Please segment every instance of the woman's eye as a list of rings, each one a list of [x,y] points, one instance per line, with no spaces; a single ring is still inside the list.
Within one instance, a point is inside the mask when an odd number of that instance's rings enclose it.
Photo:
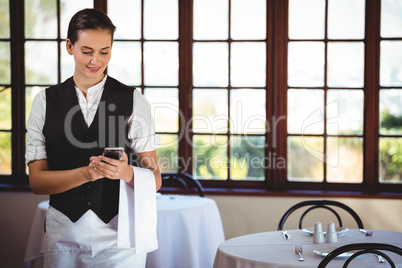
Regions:
[[[109,53],[107,52],[101,52],[102,55],[107,55]]]
[[[83,51],[83,54],[87,55],[91,54],[91,52]]]

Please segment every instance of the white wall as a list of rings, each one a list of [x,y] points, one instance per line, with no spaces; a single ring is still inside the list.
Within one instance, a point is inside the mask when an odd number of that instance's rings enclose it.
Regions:
[[[279,220],[286,209],[295,203],[308,198],[284,197],[216,196],[208,196],[216,201],[222,217],[222,221],[224,226],[226,239],[229,239],[241,235],[258,232],[271,231],[276,230]],[[24,267],[23,262],[26,244],[37,204],[42,201],[48,199],[48,196],[37,196],[29,192],[0,192],[0,236],[0,253],[1,267],[9,268],[15,268]],[[386,199],[336,198],[349,205],[359,214],[367,229],[381,229],[402,232],[402,200],[398,199]],[[346,220],[343,226],[355,228],[355,223],[351,220]],[[325,223],[332,219],[326,218],[321,222]],[[289,226],[289,228],[297,228],[297,226]]]
[[[257,197],[243,196],[239,197],[233,196],[209,196],[215,200],[220,211],[225,232],[226,239],[246,234],[258,232],[272,231],[276,230],[280,219],[286,210],[294,204],[303,200],[318,198],[298,197]],[[402,232],[402,199],[383,199],[349,198],[325,198],[328,199],[337,200],[346,204],[353,208],[360,217],[363,222],[366,229],[377,229]],[[336,221],[336,218],[331,216],[323,210],[315,212],[321,215],[313,214],[304,218],[303,227],[312,226],[317,219],[326,225],[330,221]],[[288,219],[285,225],[287,229],[298,229],[299,214],[295,212]],[[357,228],[355,221],[349,215],[343,214],[339,211],[342,218],[344,227]],[[290,225],[288,222],[294,222]]]

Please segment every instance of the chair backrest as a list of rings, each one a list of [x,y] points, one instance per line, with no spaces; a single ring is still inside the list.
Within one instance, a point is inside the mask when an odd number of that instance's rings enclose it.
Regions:
[[[378,250],[383,250],[393,252],[398,254],[402,257],[402,249],[396,246],[388,244],[378,243],[358,243],[354,244],[350,244],[339,247],[329,253],[320,263],[317,268],[325,268],[330,261],[335,258],[339,255],[345,252],[359,250],[348,258],[344,263],[343,268],[345,268],[349,265],[352,260],[359,256],[363,254],[372,253],[380,255],[386,259],[391,266],[391,267],[395,268],[395,264],[389,256],[383,252]]]
[[[308,207],[301,216],[299,222],[299,229],[302,229],[302,224],[303,220],[307,213],[315,209],[320,208],[326,209],[332,212],[336,217],[339,223],[339,226],[342,227],[342,220],[338,213],[330,206],[337,207],[341,208],[349,213],[355,220],[357,224],[359,229],[364,229],[363,223],[357,213],[353,209],[346,205],[340,202],[332,200],[323,200],[317,199],[319,200],[309,200],[300,202],[294,205],[288,209],[282,217],[278,225],[278,230],[282,230],[285,223],[290,214],[299,209],[303,207]]]
[[[200,182],[191,175],[187,173],[173,172],[164,172],[161,174],[162,182],[162,187],[164,186],[164,182],[169,182],[170,180],[173,184],[181,186],[185,191],[185,195],[189,195],[189,187],[196,188],[199,196],[204,197],[204,189]]]

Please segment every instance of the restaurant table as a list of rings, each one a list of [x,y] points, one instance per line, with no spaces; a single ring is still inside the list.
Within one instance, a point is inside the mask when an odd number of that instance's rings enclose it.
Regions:
[[[312,235],[302,230],[287,230],[290,236],[290,240],[285,240],[281,231],[258,233],[241,236],[227,240],[219,246],[215,259],[213,268],[278,268],[303,267],[316,268],[320,262],[324,257],[312,251],[316,250],[320,252],[329,252],[336,248],[346,244],[357,243],[386,243],[402,247],[402,233],[397,232],[374,230],[373,236],[367,236],[356,229],[351,229],[340,236],[339,235],[336,243],[330,243],[314,244]],[[363,254],[352,261],[350,267],[390,267],[388,263],[378,263],[377,257],[373,254]],[[402,267],[402,256],[396,254],[388,251],[384,251],[395,263],[396,267]],[[339,257],[332,260],[327,267],[341,268],[347,258],[343,257]],[[295,252],[295,245],[302,245],[304,261],[298,261]]]
[[[214,200],[208,198],[196,196],[174,195],[157,195],[157,231],[159,248],[147,254],[147,268],[207,268],[212,267],[218,246],[224,241],[224,234],[220,214],[217,206]],[[27,245],[25,257],[24,261],[27,267],[41,267],[43,260],[43,246],[44,223],[47,210],[49,205],[49,201],[44,201],[38,204],[32,225]]]

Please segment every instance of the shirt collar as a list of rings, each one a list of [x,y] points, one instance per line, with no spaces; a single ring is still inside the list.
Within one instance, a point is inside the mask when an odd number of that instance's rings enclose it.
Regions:
[[[97,84],[89,88],[88,87],[87,96],[92,95],[98,93],[98,92],[103,90],[107,79],[107,75],[105,73],[105,77]],[[77,93],[81,93],[82,95],[82,91],[76,86],[75,87]]]

